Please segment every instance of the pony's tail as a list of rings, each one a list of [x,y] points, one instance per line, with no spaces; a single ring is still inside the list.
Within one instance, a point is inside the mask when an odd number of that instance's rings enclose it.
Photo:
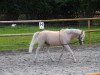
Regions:
[[[36,42],[37,44],[38,38],[38,36],[40,32],[38,32],[34,33],[34,34],[31,41],[29,48],[29,53],[32,53],[33,47]]]

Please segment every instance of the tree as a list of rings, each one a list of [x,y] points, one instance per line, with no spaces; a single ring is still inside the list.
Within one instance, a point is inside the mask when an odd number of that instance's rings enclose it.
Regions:
[[[45,19],[60,18],[68,18],[83,17],[92,17],[94,16],[96,11],[100,11],[100,4],[99,6],[100,0],[1,0],[0,5],[0,12],[1,16],[2,14],[6,15],[4,16],[5,20],[16,20],[18,19],[20,14],[24,14],[26,15],[26,19]]]
[[[80,5],[78,13],[79,13],[80,17],[93,17],[94,16],[96,11],[100,11],[100,4],[99,6],[100,0],[80,0]]]

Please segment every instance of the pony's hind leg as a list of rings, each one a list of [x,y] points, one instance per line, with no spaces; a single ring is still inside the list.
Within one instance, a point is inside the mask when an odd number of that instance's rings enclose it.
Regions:
[[[73,52],[69,46],[70,45],[64,45],[65,48],[69,51],[70,51],[73,57],[75,62],[76,62],[76,59]]]
[[[41,45],[42,46],[38,46],[38,48],[36,50],[35,58],[35,62],[36,62],[38,54],[40,49],[42,49],[43,46]]]
[[[37,56],[41,47],[38,47],[36,50],[35,59],[35,63],[37,59]]]

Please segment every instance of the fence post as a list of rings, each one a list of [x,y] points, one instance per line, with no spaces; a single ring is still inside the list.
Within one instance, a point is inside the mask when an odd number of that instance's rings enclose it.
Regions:
[[[90,31],[88,33],[89,42],[89,46],[91,43],[91,38]],[[90,30],[90,26],[91,23],[90,22],[92,21],[88,20],[88,30]]]

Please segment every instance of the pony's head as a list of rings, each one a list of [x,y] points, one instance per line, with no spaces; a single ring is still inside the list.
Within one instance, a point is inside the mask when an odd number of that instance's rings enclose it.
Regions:
[[[65,34],[66,32],[68,36],[66,37],[70,39],[69,40],[74,38],[78,38],[80,46],[81,45],[83,45],[83,43],[85,36],[85,31],[78,29],[62,29],[63,32],[64,30]]]
[[[85,31],[81,31],[81,35],[80,33],[78,39],[79,40],[79,44],[82,45],[83,45],[83,43],[85,36]]]

